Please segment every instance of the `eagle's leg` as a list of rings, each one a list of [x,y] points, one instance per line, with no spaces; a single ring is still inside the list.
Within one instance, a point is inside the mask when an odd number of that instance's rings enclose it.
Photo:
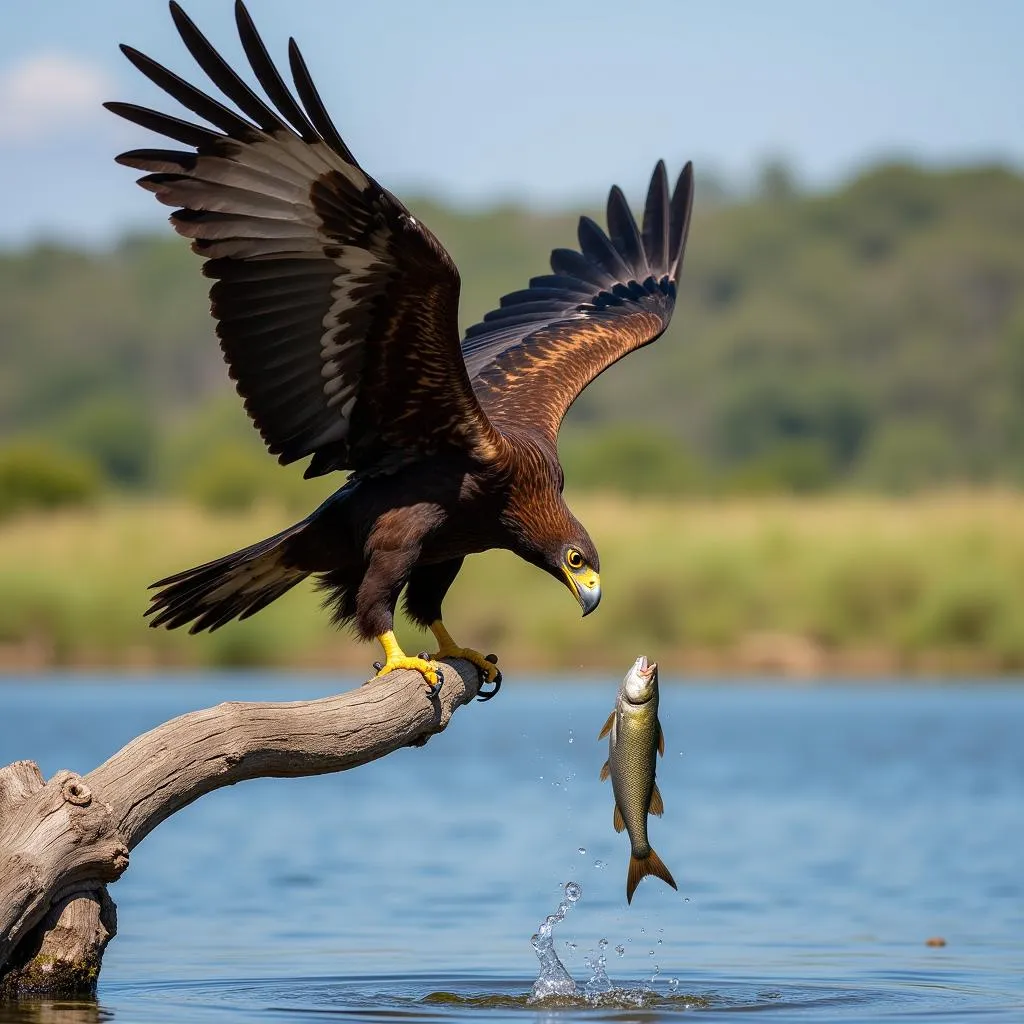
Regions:
[[[419,672],[428,688],[428,696],[432,698],[438,693],[444,680],[440,666],[425,657],[408,657],[399,644],[394,632],[394,608],[419,550],[412,546],[385,546],[387,524],[379,521],[374,531],[382,534],[377,539],[380,546],[373,551],[358,588],[355,603],[356,620],[359,633],[365,638],[375,637],[384,649],[384,663],[374,662],[378,676],[401,668]]]
[[[501,675],[495,663],[497,659],[493,655],[486,657],[476,650],[459,646],[443,624],[441,607],[443,599],[460,570],[463,558],[455,558],[443,562],[418,565],[411,571],[405,597],[406,610],[413,621],[431,630],[438,644],[439,649],[434,656],[435,660],[446,658],[467,660],[479,670],[481,683],[494,683],[494,690],[478,695],[483,701],[496,694],[501,682]]]
[[[393,631],[389,630],[376,637],[384,649],[385,663],[374,663],[379,676],[398,669],[407,669],[419,672],[428,686],[428,696],[433,697],[439,692],[444,679],[441,669],[433,662],[420,657],[410,657],[406,655],[399,644]]]

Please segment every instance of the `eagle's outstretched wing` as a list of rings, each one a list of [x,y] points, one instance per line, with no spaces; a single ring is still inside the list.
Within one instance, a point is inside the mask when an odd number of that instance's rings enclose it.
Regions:
[[[107,103],[112,112],[187,146],[187,150],[140,149],[120,155],[119,162],[147,173],[139,182],[165,204],[178,207],[171,223],[207,261],[203,273],[215,280],[210,295],[222,349],[245,406],[271,452],[284,464],[312,455],[307,477],[338,469],[360,469],[448,448],[488,458],[499,438],[478,405],[460,352],[457,316],[460,276],[443,246],[407,209],[360,168],[329,118],[293,39],[288,48],[297,101],[270,59],[241,0],[234,9],[240,37],[250,64],[272,107],[231,69],[173,0],[169,6],[176,27],[195,60],[242,116],[128,46],[121,50],[145,76],[214,128],[129,104]]]
[[[676,294],[676,284],[688,234],[693,194],[692,165],[685,165],[670,199],[664,163],[659,162],[650,183],[641,230],[637,225],[619,188],[612,188],[606,209],[610,236],[587,216],[580,219],[578,235],[581,250],[555,249],[550,257],[553,273],[532,279],[528,288],[504,296],[498,308],[465,333],[463,352],[473,385],[487,416],[500,430],[527,430],[543,437],[554,446],[562,418],[574,400],[591,381],[620,358],[659,337],[671,320]]]

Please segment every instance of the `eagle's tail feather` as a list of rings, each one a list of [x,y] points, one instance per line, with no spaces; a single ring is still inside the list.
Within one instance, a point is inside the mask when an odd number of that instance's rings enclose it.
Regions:
[[[308,576],[309,572],[291,564],[288,558],[288,541],[305,527],[305,521],[267,539],[215,560],[158,581],[151,586],[158,589],[146,614],[151,617],[150,626],[173,629],[191,622],[190,632],[213,631],[234,618],[245,619],[268,605]]]

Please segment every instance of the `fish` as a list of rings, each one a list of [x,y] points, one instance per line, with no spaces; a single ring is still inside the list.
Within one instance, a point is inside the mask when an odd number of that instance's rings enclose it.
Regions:
[[[670,872],[649,843],[647,828],[648,813],[661,816],[664,810],[663,800],[655,780],[656,756],[664,754],[664,738],[658,715],[659,694],[657,665],[641,655],[625,676],[618,690],[615,707],[597,738],[609,737],[609,755],[600,772],[600,780],[611,778],[615,804],[612,822],[616,832],[627,830],[631,845],[626,887],[627,903],[631,903],[636,887],[645,876],[654,875],[678,891],[678,887]]]

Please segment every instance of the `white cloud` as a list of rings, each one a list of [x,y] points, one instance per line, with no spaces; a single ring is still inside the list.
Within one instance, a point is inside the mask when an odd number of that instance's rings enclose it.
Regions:
[[[57,53],[39,53],[27,57],[0,72],[0,143],[37,143],[84,120],[99,116],[101,100],[109,98],[111,93],[110,81],[100,69],[73,56]]]

